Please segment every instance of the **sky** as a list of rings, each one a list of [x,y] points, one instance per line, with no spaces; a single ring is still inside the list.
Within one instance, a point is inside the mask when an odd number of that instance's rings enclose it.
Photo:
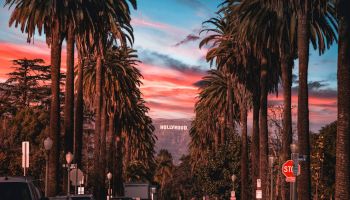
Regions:
[[[132,12],[132,22],[135,38],[134,48],[138,51],[139,59],[143,62],[138,66],[144,77],[141,89],[150,109],[150,117],[155,118],[177,119],[182,118],[192,119],[194,115],[194,106],[199,89],[196,84],[205,74],[210,67],[205,61],[206,48],[200,49],[198,47],[200,41],[206,34],[199,34],[202,27],[202,22],[214,16],[220,1],[215,0],[139,0],[137,10]],[[336,80],[337,46],[333,45],[324,55],[320,56],[317,51],[310,50],[309,78],[310,130],[316,131],[326,124],[336,120]],[[8,26],[10,11],[0,5],[0,81],[6,80],[6,74],[11,71],[11,60],[22,58],[42,58],[49,64],[50,52],[45,42],[45,37],[37,35],[29,45],[26,41],[26,35],[21,33],[19,28]],[[269,98],[269,105],[280,105],[282,101],[282,90],[278,96],[271,94]],[[294,82],[292,104],[297,106],[297,82]],[[63,47],[62,56],[62,70],[65,71],[65,51]],[[294,74],[298,75],[298,64],[295,60]],[[296,108],[293,112],[293,120],[296,120]],[[4,0],[0,0],[0,4],[4,5]]]

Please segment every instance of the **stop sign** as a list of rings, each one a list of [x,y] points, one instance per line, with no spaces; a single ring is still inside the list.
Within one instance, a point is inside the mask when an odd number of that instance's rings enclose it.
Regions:
[[[289,182],[295,182],[295,177],[293,173],[293,162],[294,164],[293,160],[287,160],[282,166],[282,172],[286,177],[286,181]],[[298,176],[300,173],[300,165],[298,165]]]

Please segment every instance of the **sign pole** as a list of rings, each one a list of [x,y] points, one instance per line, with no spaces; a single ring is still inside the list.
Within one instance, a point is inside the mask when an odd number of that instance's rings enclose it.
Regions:
[[[75,176],[76,181],[75,188],[75,193],[77,196],[77,192],[78,180],[78,167],[76,163],[76,168],[75,173],[76,171]]]
[[[29,168],[29,142],[27,141],[23,141],[22,144],[22,164],[24,176],[26,176],[26,169]]]
[[[262,194],[261,185],[261,179],[257,179],[257,186],[256,195],[256,199],[262,199],[262,195],[264,194]]]
[[[24,169],[23,167],[24,171],[24,176],[26,176],[26,154],[27,156],[26,149],[26,143],[24,143]]]
[[[26,149],[26,145],[24,142],[24,169],[23,167],[24,171],[24,176],[26,176],[26,154],[27,156]]]

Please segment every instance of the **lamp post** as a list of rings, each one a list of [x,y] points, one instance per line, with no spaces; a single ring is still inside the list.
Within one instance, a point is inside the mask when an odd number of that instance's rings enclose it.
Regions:
[[[233,174],[231,177],[232,182],[232,186],[233,188],[231,192],[231,196],[230,200],[235,200],[236,199],[235,194],[235,190],[234,183],[237,178],[236,175]]]
[[[270,173],[270,199],[273,200],[273,172],[274,158],[273,156],[269,156]]]
[[[108,185],[108,199],[110,199],[112,197],[111,186],[112,173],[110,172],[107,173]]]
[[[154,195],[156,192],[156,187],[152,186],[154,187],[151,187],[151,200],[154,200]]]
[[[293,173],[296,178],[298,174],[298,166],[299,158],[298,147],[296,144],[292,143],[290,146],[291,152],[291,160],[293,160]],[[297,198],[297,194],[296,190],[297,186],[297,182],[296,184],[297,178],[294,183],[293,181],[290,186],[290,191],[291,189],[290,195],[290,199],[292,200],[296,200]],[[296,167],[296,171],[295,173],[295,169]]]
[[[45,153],[47,154],[45,156],[46,160],[46,164],[45,181],[45,197],[47,197],[48,193],[47,189],[48,187],[48,178],[49,168],[48,163],[49,155],[49,151],[51,150],[53,143],[52,139],[49,137],[47,137],[44,141],[44,147],[46,151]]]
[[[68,176],[67,189],[67,196],[70,196],[70,167],[72,160],[73,162],[74,155],[70,152],[69,151],[66,155],[67,169],[68,174],[67,178]]]

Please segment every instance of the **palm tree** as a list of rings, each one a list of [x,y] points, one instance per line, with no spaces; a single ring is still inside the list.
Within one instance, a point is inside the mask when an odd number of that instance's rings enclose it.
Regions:
[[[230,91],[229,82],[230,77],[226,73],[219,70],[209,70],[207,76],[204,77],[202,81],[203,85],[199,94],[198,100],[195,106],[195,112],[196,116],[192,124],[190,131],[191,140],[190,144],[191,164],[194,170],[198,164],[207,162],[208,155],[211,151],[214,152],[218,149],[217,144],[213,142],[219,131],[216,126],[219,121],[223,121],[221,118],[226,118],[224,121],[226,121],[228,116],[232,114],[232,124],[228,123],[221,123],[221,134],[225,134],[226,140],[230,140],[227,136],[231,137],[234,133],[235,130],[232,130],[232,126],[239,121],[239,110],[238,105],[234,99],[234,95],[229,95]],[[226,144],[221,142],[220,145],[224,148]],[[232,113],[228,110],[232,108]],[[233,93],[232,88],[230,93]]]
[[[163,193],[165,184],[172,178],[173,168],[174,168],[172,159],[172,155],[166,150],[163,149],[159,151],[159,152],[156,159],[157,163],[157,167],[155,177],[155,181],[159,183],[160,185],[160,197],[163,198],[164,198]]]
[[[123,193],[122,188],[121,165],[120,166],[122,151],[121,153],[120,133],[123,132],[126,139],[130,141],[123,144],[130,147],[128,153],[130,158],[142,161],[147,168],[153,159],[153,150],[155,141],[153,135],[154,128],[151,124],[150,118],[145,115],[149,109],[144,105],[144,101],[140,98],[141,94],[139,89],[141,76],[140,71],[135,68],[138,62],[137,58],[136,51],[130,48],[118,47],[109,47],[106,53],[103,68],[104,79],[102,87],[104,99],[103,103],[106,111],[102,117],[106,121],[102,125],[106,127],[107,117],[109,122],[108,138],[115,138],[107,141],[114,141],[117,137],[117,154],[118,158],[115,165],[119,167],[112,171],[119,171],[116,174],[119,179],[116,181],[118,185],[117,189],[119,196]],[[84,95],[86,99],[87,106],[93,109],[95,99],[93,98],[96,88],[96,61],[91,57],[84,61],[85,65],[84,70]],[[111,143],[101,146],[101,151],[111,152],[115,144]],[[108,170],[112,170],[112,163],[113,156],[107,156],[107,162],[109,167]],[[107,138],[103,135],[101,139],[103,143]],[[131,154],[131,150],[137,151],[137,155]],[[105,134],[106,128],[100,132]],[[105,164],[103,162],[100,167]]]
[[[66,153],[70,152],[74,152],[73,148],[74,132],[74,50],[75,36],[73,24],[72,22],[69,22],[67,26],[66,37],[67,44],[66,47],[67,51],[67,55],[66,62],[67,60],[66,68],[67,66],[66,73],[65,96],[64,117],[65,143],[64,148],[65,146],[65,151]]]
[[[60,90],[60,75],[61,53],[63,23],[65,6],[63,1],[53,1],[47,2],[24,0],[16,1],[18,0],[6,0],[5,4],[10,7],[15,6],[10,19],[9,25],[15,24],[16,28],[20,23],[22,32],[26,32],[28,36],[27,39],[29,43],[37,30],[41,34],[43,29],[46,35],[47,41],[51,48],[51,96],[50,123],[50,136],[53,140],[53,146],[49,158],[49,165],[50,171],[48,179],[48,193],[51,197],[56,194],[58,190],[59,171],[60,167],[59,163],[60,143],[59,139],[60,135],[60,100],[59,96]]]
[[[291,121],[291,81],[293,61],[295,56],[294,49],[296,49],[296,44],[297,32],[296,27],[298,18],[291,2],[287,1],[282,2],[278,1],[263,2],[254,0],[242,3],[241,9],[243,25],[240,29],[243,36],[247,37],[261,49],[266,47],[279,54],[282,74],[282,83],[284,94],[284,108],[283,131],[283,142],[282,163],[289,157],[290,153],[289,145],[292,141]],[[312,22],[307,26],[313,34],[310,36],[310,40],[313,44],[315,49],[317,46],[322,54],[326,47],[329,47],[335,37],[334,30],[336,30],[336,23],[334,19],[334,9],[332,4],[327,3],[322,7],[327,7],[327,15],[318,14],[312,15]],[[286,184],[284,184],[283,197],[288,199],[288,188]],[[317,4],[312,7],[313,12],[320,13],[317,9],[321,10]],[[255,30],[253,35],[251,30]],[[317,31],[321,29],[321,32]]]
[[[299,70],[298,108],[298,125],[297,123],[298,135],[299,153],[303,155],[310,155],[309,128],[308,90],[308,78],[307,76],[308,72],[309,50],[309,41],[312,40],[312,36],[316,35],[316,37],[320,47],[324,47],[326,42],[328,48],[336,37],[335,30],[332,24],[334,16],[334,6],[331,1],[313,0],[315,1],[308,0],[299,2],[297,9],[298,26],[297,27],[297,44],[298,48]],[[303,176],[298,177],[298,189],[300,196],[304,199],[311,199],[311,187],[310,164],[310,159],[308,159],[301,164],[301,173]],[[309,27],[318,20],[322,20],[320,24],[324,26],[315,27],[313,30]],[[315,47],[316,41],[312,41]]]
[[[84,65],[83,52],[82,52],[78,50],[78,61],[77,68],[75,74],[77,77],[75,81],[76,89],[75,111],[74,122],[74,155],[78,166],[81,166],[82,156],[82,150],[83,130],[84,117],[83,110],[83,106],[84,102],[83,97],[83,78],[84,74],[83,67]]]
[[[103,71],[102,66],[106,48],[110,44],[116,42],[126,45],[127,40],[131,43],[133,39],[132,28],[130,24],[130,11],[128,2],[130,2],[135,9],[136,7],[136,0],[124,0],[119,2],[111,1],[100,1],[96,2],[94,18],[94,27],[95,31],[91,36],[93,39],[93,46],[94,56],[96,60],[96,89],[94,105],[95,105],[95,135],[94,140],[95,144],[94,155],[95,160],[94,165],[94,194],[102,199],[103,193],[101,186],[103,182],[102,177],[104,177],[104,168],[100,167],[101,162],[103,162],[101,151],[101,137],[104,135],[101,131],[101,121],[102,115],[101,111],[103,98],[102,93],[102,89]]]
[[[215,29],[205,29],[206,31],[215,33],[202,40],[200,46],[212,42],[213,46],[207,54],[207,61],[216,62],[219,69],[226,71],[226,74],[231,74],[228,79],[230,83],[229,86],[235,90],[233,94],[239,105],[241,117],[242,143],[241,169],[242,179],[241,183],[242,185],[242,198],[248,198],[249,193],[247,189],[248,189],[248,178],[248,165],[247,127],[247,115],[251,102],[251,93],[254,89],[254,80],[248,77],[255,77],[253,73],[249,74],[249,68],[256,65],[255,60],[249,51],[249,48],[242,42],[237,42],[233,28],[235,26],[230,26],[231,22],[226,13],[225,18],[213,18],[205,22],[214,25]],[[258,147],[254,148],[258,150]],[[255,162],[254,158],[252,158]]]
[[[350,7],[349,1],[339,0],[337,3],[337,11],[339,23],[339,33],[338,56],[338,119],[337,124],[336,157],[336,176],[335,199],[350,199],[350,190],[349,192],[350,184],[350,137],[350,119],[349,115],[350,111],[350,63],[349,59],[350,47],[349,48],[350,40],[350,17],[349,13],[347,9],[345,9]]]
[[[253,162],[261,161],[260,174],[267,174],[267,156],[268,152],[267,141],[268,134],[267,127],[267,91],[277,91],[278,75],[279,71],[271,73],[271,77],[267,81],[267,71],[270,72],[273,67],[267,68],[268,63],[272,66],[276,66],[276,62],[272,62],[273,58],[265,58],[264,54],[274,56],[270,53],[260,53],[255,45],[251,47],[249,43],[243,41],[250,41],[246,38],[238,39],[234,38],[240,38],[239,31],[238,19],[234,11],[239,4],[229,4],[228,10],[224,10],[225,18],[221,20],[216,19],[208,21],[216,26],[218,30],[213,30],[219,34],[215,34],[202,41],[202,43],[206,43],[211,40],[215,41],[213,46],[217,46],[216,48],[212,48],[208,53],[207,58],[211,59],[215,58],[219,68],[228,67],[235,75],[237,79],[237,83],[242,83],[246,86],[246,91],[253,91],[261,95],[259,106],[256,102],[259,102],[256,93],[255,96],[255,115],[258,114],[257,106],[260,108],[260,117],[254,116],[255,120],[260,120],[259,140],[256,135],[254,139],[255,142],[260,141],[259,159],[255,157],[252,158]],[[248,104],[246,104],[249,98],[241,101],[241,112],[245,110]],[[252,155],[257,156],[258,147],[255,147]],[[256,174],[257,168],[255,164],[253,170]],[[248,192],[243,192],[243,196],[248,196]],[[255,121],[255,130],[259,122]],[[260,85],[261,89],[257,89],[256,85]],[[235,88],[235,91],[239,91],[239,88]],[[241,115],[242,119],[244,119],[244,115]],[[261,74],[255,73],[261,71]],[[243,124],[242,130],[245,130]],[[243,154],[248,151],[242,151]],[[260,79],[260,83],[256,81]],[[236,83],[232,85],[238,86]],[[243,98],[247,98],[246,94]],[[260,59],[260,63],[257,61]],[[258,66],[261,66],[260,70]]]

